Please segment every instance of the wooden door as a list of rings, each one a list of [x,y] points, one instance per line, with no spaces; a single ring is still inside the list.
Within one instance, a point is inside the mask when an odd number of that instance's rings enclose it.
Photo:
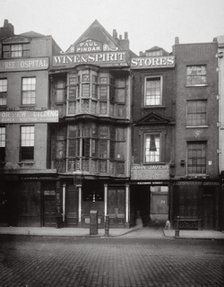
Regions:
[[[67,187],[66,194],[65,212],[66,216],[66,224],[68,227],[77,226],[78,222],[78,192],[77,188],[73,185],[70,185]]]
[[[125,188],[121,187],[112,187],[108,188],[108,213],[110,220],[110,224],[118,225],[122,225],[125,224]]]
[[[206,194],[206,195],[203,196],[203,200],[202,215],[202,224],[204,229],[214,229],[215,225],[215,214],[214,201],[214,197],[215,196]]]
[[[54,188],[49,186],[49,188],[46,187],[43,192],[43,224],[44,226],[55,227],[56,225],[56,195],[55,190]]]

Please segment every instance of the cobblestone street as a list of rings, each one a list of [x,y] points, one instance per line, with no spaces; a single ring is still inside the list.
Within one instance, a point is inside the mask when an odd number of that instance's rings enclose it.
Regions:
[[[1,236],[0,241],[0,286],[5,287],[22,286],[26,287],[61,286],[154,286],[224,286],[224,242],[220,240],[184,240],[154,239],[148,240],[144,239],[104,238],[74,238],[44,237]]]

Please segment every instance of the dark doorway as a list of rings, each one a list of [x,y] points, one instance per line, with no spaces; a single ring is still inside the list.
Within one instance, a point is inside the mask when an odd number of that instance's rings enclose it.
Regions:
[[[138,219],[141,218],[142,224],[144,227],[149,225],[150,217],[149,218],[150,210],[150,187],[146,185],[133,185],[131,188],[130,199],[131,219],[131,226],[135,226]]]

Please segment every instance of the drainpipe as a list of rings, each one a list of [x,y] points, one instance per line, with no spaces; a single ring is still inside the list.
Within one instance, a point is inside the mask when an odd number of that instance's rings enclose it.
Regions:
[[[66,193],[66,184],[63,184],[62,191],[62,221],[65,222],[65,211],[66,213],[65,207]]]

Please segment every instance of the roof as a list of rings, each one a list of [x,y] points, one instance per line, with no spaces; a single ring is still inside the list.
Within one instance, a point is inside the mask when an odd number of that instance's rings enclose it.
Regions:
[[[33,38],[38,38],[46,36],[45,35],[38,33],[34,31],[28,31],[30,32],[26,32],[18,35],[21,36]]]
[[[99,20],[95,20],[83,34],[71,45],[67,51],[68,53],[72,46],[76,46],[79,43],[85,41],[89,39],[100,42],[104,44],[106,44],[110,47],[114,47],[115,48],[117,47],[121,49],[121,48],[117,42],[105,29],[98,21]]]

